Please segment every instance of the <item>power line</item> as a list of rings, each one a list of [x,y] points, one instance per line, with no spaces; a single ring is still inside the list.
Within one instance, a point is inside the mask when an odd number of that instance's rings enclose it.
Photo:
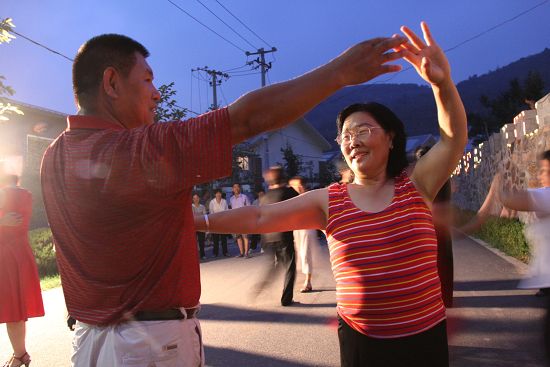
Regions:
[[[260,72],[251,72],[253,73],[239,74],[230,74],[231,77],[236,77],[252,75],[257,75],[262,73]]]
[[[12,33],[20,37],[25,39],[30,42],[42,48],[46,49],[46,50],[64,58],[71,62],[75,61],[73,59],[68,57],[63,54],[48,47],[36,41],[32,40],[32,39],[21,34],[15,31],[11,28],[7,29],[3,27],[0,27],[2,29]]]
[[[550,0],[545,0],[540,3],[520,13],[497,24],[451,47],[444,50],[447,53],[451,52],[465,44],[474,40],[502,26],[515,20],[524,15],[545,4],[549,2]],[[378,84],[386,83],[397,77],[398,75],[414,68],[411,65],[405,68],[394,74],[390,77],[383,80],[371,83],[366,84],[366,87]],[[351,94],[354,91],[350,89],[349,93],[345,93],[333,101],[338,101],[347,96]]]
[[[244,53],[246,52],[246,51],[227,39],[203,23],[186,11],[176,4],[171,0],[166,0],[182,12],[194,20],[201,25],[209,30],[213,33]]]
[[[253,48],[255,49],[258,47],[256,47],[250,42],[246,39],[232,27],[223,20],[216,14],[210,9],[202,2],[199,0],[195,0],[200,4],[208,11],[213,15],[225,25],[230,29],[239,37],[243,40],[249,45]]]
[[[491,31],[502,26],[507,23],[511,22],[520,17],[545,4],[549,2],[550,0],[546,0],[512,17],[476,35],[450,48],[445,50],[445,52],[450,52],[466,43],[478,38]]]
[[[243,65],[238,67],[231,68],[229,69],[223,70],[223,72],[232,72],[230,71],[241,69],[245,67],[250,66],[250,62],[248,62]]]
[[[272,47],[269,43],[268,43],[256,33],[251,29],[235,15],[227,8],[221,3],[217,0],[214,0],[224,9],[240,23],[248,30],[252,33],[259,39],[267,45],[267,46]]]

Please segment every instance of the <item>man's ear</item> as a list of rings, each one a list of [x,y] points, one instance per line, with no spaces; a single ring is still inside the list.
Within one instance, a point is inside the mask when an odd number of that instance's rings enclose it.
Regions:
[[[119,88],[120,75],[117,70],[113,67],[109,67],[104,70],[103,74],[102,83],[102,87],[105,94],[112,98],[118,98]]]

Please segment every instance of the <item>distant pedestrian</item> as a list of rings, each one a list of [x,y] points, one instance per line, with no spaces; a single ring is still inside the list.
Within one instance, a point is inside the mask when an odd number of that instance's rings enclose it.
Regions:
[[[261,239],[261,235],[259,234],[251,234],[250,236],[249,234],[250,242],[250,250],[256,250],[257,246]],[[256,198],[252,203],[253,206],[258,206],[260,205],[260,201],[263,196],[266,192],[262,189],[261,189],[256,192]],[[262,251],[263,253],[263,248]]]
[[[234,183],[232,187],[233,195],[230,200],[231,209],[235,209],[240,208],[246,206],[250,206],[250,202],[247,196],[241,193],[241,188],[239,183]],[[232,234],[239,248],[240,254],[237,256],[248,258],[249,256],[249,240],[247,234]]]
[[[293,233],[295,246],[297,251],[301,266],[301,270],[305,277],[304,285],[300,290],[301,294],[313,291],[312,284],[313,260],[312,257],[313,249],[319,247],[319,241],[317,235],[317,230],[311,229],[302,229],[298,230],[294,230]],[[295,176],[289,180],[289,186],[299,193],[297,194],[302,194],[307,191],[304,184],[304,179],[300,176]]]
[[[204,205],[200,203],[200,197],[196,192],[192,197],[192,209],[194,215],[206,215],[207,213],[206,209]],[[201,260],[206,258],[205,251],[205,233],[198,231],[196,233],[197,242],[199,247],[200,255]]]
[[[223,194],[221,189],[215,189],[215,197],[210,201],[209,206],[209,213],[213,214],[214,213],[222,212],[228,210],[227,201],[223,198]],[[223,256],[229,256],[228,252],[227,243],[227,234],[212,233],[213,247],[213,256],[218,258],[219,252],[220,241],[221,243]]]
[[[44,316],[44,311],[37,267],[33,253],[29,243],[28,232],[32,209],[32,198],[30,192],[18,186],[18,177],[0,172],[0,323],[6,323],[6,327],[13,351],[13,357],[3,366],[14,367],[30,364],[31,360],[25,346],[26,322],[28,318]]]
[[[275,256],[275,269],[284,271],[285,275],[283,290],[281,301],[281,306],[289,306],[293,304],[293,293],[296,274],[296,263],[293,232],[291,231],[282,232],[264,233],[262,236],[262,242],[265,247],[265,251],[269,254],[268,258],[272,260]],[[268,185],[268,190],[262,198],[260,202],[261,206],[277,203],[298,196],[298,193],[292,188],[288,186],[282,169],[279,165],[268,169],[264,174],[264,179]]]

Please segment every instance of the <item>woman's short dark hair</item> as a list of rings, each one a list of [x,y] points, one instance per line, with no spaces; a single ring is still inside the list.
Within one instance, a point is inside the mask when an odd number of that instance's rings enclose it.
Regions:
[[[336,121],[337,131],[338,135],[342,133],[343,124],[347,117],[356,112],[364,112],[370,114],[386,132],[393,135],[392,143],[393,147],[390,151],[386,171],[387,175],[392,178],[398,176],[407,167],[408,163],[406,153],[406,135],[403,123],[389,108],[379,103],[373,102],[367,103],[358,103],[347,106],[338,114]]]
[[[550,161],[550,150],[547,150],[543,152],[539,155],[539,160],[546,160]]]
[[[80,47],[75,58],[72,71],[73,79],[73,91],[79,103],[95,96],[103,77],[103,73],[107,67],[112,67],[119,71],[122,75],[127,76],[135,64],[136,60],[135,53],[139,53],[145,58],[149,56],[148,50],[138,42],[126,36],[115,34],[104,34],[93,38],[89,40]]]
[[[223,191],[220,189],[218,188],[214,190],[214,194],[218,193],[219,192],[221,194],[223,194]]]

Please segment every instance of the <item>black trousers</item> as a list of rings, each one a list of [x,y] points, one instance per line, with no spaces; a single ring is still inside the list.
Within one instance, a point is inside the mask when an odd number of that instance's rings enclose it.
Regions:
[[[219,254],[219,247],[220,241],[221,239],[222,251],[223,255],[225,255],[228,253],[227,244],[227,238],[226,234],[220,234],[212,233],[213,245],[213,252],[214,256],[218,256]]]
[[[360,333],[353,329],[338,316],[338,334],[339,338],[341,367],[449,367],[449,362],[446,326],[446,320],[428,330],[416,335],[391,339],[384,339],[372,338]]]
[[[296,274],[296,270],[295,251],[293,243],[287,243],[283,241],[278,242],[272,242],[266,243],[265,249],[266,247],[267,256],[275,256],[276,261],[275,265],[276,271],[284,271],[285,275],[283,291],[281,298],[281,303],[283,306],[290,305],[293,300],[293,293]]]
[[[200,258],[205,257],[205,233],[203,232],[196,232],[196,236],[199,247],[200,253]]]

